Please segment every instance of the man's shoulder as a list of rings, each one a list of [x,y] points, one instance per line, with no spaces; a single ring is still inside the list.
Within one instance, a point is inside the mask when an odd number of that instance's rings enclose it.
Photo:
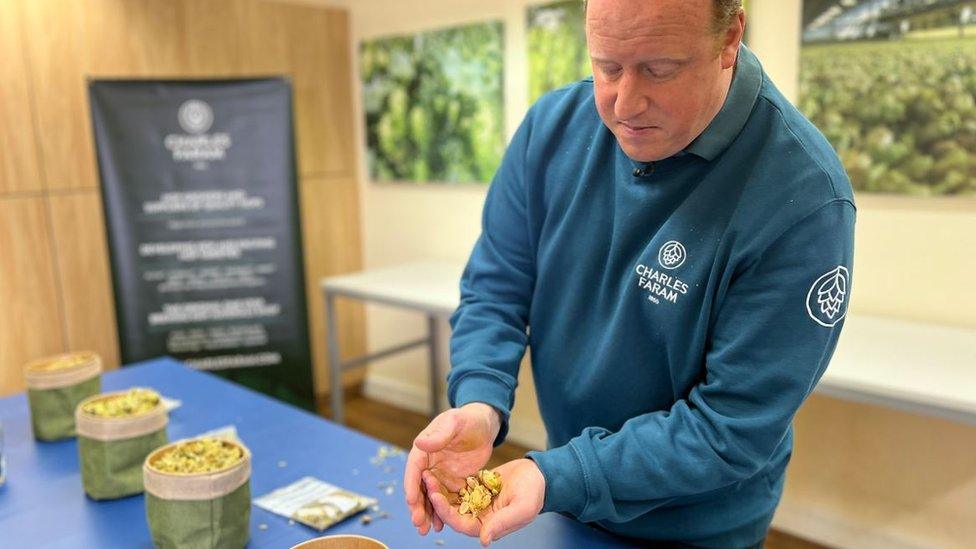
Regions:
[[[734,203],[734,214],[730,222],[739,234],[750,235],[748,249],[758,252],[789,228],[794,226],[831,203],[846,203],[853,208],[855,204],[850,181],[834,149],[822,134],[780,93],[766,75],[749,119],[737,138],[718,161],[729,172],[738,176],[733,184],[726,187],[732,195],[725,196]]]
[[[545,107],[568,106],[585,102],[586,101],[592,101],[594,90],[593,77],[587,77],[582,79],[544,93],[537,100],[533,106],[533,108]]]
[[[814,203],[838,200],[854,201],[853,191],[848,176],[836,151],[823,134],[788,100],[783,96],[765,74],[757,102],[757,111],[761,112],[768,138],[763,141],[763,146],[758,152],[764,162],[768,162],[774,167],[773,172],[790,176],[769,183],[786,187],[787,193],[798,193]]]
[[[588,77],[545,93],[530,107],[528,115],[532,122],[533,132],[545,135],[558,128],[575,127],[588,124],[601,123],[595,107],[593,81],[592,77]]]

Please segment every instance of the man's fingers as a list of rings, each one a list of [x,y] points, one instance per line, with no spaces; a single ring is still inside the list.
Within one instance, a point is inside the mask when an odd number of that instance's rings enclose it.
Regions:
[[[433,493],[443,494],[445,490],[436,477],[430,470],[422,472],[422,480],[424,488],[426,509],[429,516],[432,522],[433,528],[436,532],[443,531],[444,521],[433,508],[428,494]]]
[[[442,532],[444,525],[443,521],[438,514],[434,511],[428,499],[427,503],[428,507],[428,511],[432,520],[433,525],[433,529],[437,532]]]
[[[408,455],[404,477],[404,487],[405,497],[411,516],[412,523],[425,534],[429,530],[430,522],[429,516],[424,507],[424,496],[422,492],[422,481],[421,476],[422,472],[428,465],[427,454],[413,447]]]
[[[421,475],[422,471],[428,468],[428,457],[426,453],[414,447],[410,451],[407,458],[404,479],[404,490],[407,503],[412,507],[420,502],[421,495]]]
[[[418,527],[418,532],[421,536],[425,536],[430,531],[431,523],[432,509],[426,495],[426,490],[422,488],[421,492],[420,501],[417,507],[416,515],[418,519],[415,523]]]
[[[455,435],[460,425],[456,414],[450,411],[441,414],[434,419],[415,439],[414,444],[420,450],[430,453],[439,451],[445,448]]]
[[[530,509],[516,501],[510,505],[500,508],[490,515],[481,527],[479,536],[481,543],[485,546],[522,527],[529,523],[534,517]]]

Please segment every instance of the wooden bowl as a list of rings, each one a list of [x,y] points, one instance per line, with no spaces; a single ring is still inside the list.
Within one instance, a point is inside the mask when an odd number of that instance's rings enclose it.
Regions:
[[[389,549],[387,545],[375,539],[357,535],[333,535],[312,539],[301,543],[292,547],[291,549]]]

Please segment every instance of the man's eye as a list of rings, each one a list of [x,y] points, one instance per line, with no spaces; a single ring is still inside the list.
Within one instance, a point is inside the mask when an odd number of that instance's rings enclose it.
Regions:
[[[618,66],[610,65],[605,65],[600,68],[604,74],[608,76],[613,76],[620,73],[622,69]]]
[[[677,66],[673,65],[661,65],[663,66],[645,67],[645,70],[647,74],[654,78],[666,78],[675,74],[677,70]]]

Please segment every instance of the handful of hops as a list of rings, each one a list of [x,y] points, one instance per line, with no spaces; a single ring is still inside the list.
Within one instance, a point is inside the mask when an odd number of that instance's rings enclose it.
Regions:
[[[95,400],[88,402],[82,406],[82,412],[96,416],[116,418],[138,415],[152,410],[160,404],[160,395],[154,391],[146,389],[134,388],[122,394],[108,398]]]
[[[217,438],[200,438],[177,444],[151,461],[150,467],[162,472],[182,474],[194,474],[216,472],[230,467],[241,461],[243,453],[239,446]]]
[[[490,470],[481,470],[474,476],[467,476],[465,485],[458,493],[460,500],[458,511],[460,515],[469,515],[473,518],[477,518],[478,514],[490,506],[494,497],[500,492],[502,485],[500,475]]]

